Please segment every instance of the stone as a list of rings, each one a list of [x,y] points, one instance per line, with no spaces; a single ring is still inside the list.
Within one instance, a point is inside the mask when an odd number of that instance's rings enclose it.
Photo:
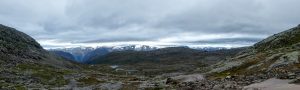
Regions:
[[[224,88],[224,86],[220,85],[214,85],[213,90],[220,90]]]
[[[167,78],[166,83],[167,84],[179,84],[179,81],[175,80],[171,78]]]
[[[226,76],[225,79],[231,79],[233,77],[231,76]]]
[[[294,73],[289,73],[288,76],[289,79],[294,79],[298,76]]]
[[[298,84],[299,85],[300,83],[300,79],[296,79],[291,82],[290,83],[294,84]]]

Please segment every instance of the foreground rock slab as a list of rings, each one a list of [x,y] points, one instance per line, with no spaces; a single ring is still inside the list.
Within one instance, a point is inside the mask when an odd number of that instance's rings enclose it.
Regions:
[[[272,78],[270,79],[269,79],[263,82],[249,85],[250,86],[245,86],[243,90],[298,90],[300,89],[300,85],[292,84],[289,83],[293,80],[284,80]]]

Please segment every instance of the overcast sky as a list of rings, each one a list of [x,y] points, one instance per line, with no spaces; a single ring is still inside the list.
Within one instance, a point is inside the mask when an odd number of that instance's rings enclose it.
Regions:
[[[176,45],[199,46],[210,46],[217,47],[221,46],[230,47],[244,46],[251,45],[260,40],[269,36],[300,24],[300,0],[0,0],[0,23],[6,25],[13,27],[30,35],[43,45],[45,48],[78,46],[82,45],[99,46],[105,46],[127,44],[164,45]]]

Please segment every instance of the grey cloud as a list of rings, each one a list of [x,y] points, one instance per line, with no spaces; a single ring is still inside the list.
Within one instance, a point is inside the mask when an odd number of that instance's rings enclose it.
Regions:
[[[204,44],[202,43],[207,44],[232,44],[247,43],[253,43],[257,42],[261,40],[261,38],[226,38],[222,39],[218,39],[203,41],[199,41],[190,42],[188,43],[200,44]]]
[[[155,41],[155,39],[151,38],[141,38],[131,37],[127,37],[125,38],[115,38],[117,39],[113,38],[105,39],[100,39],[88,41],[84,41],[80,43],[98,43],[113,42],[119,42],[134,41]]]
[[[24,1],[16,0],[0,0],[0,23],[14,27],[32,36],[39,41],[40,40],[56,40],[60,42],[71,42],[75,43],[79,42],[83,42],[87,43],[92,42],[109,42],[132,41],[155,41],[163,38],[174,37],[183,37],[185,33],[192,33],[201,35],[210,34],[230,34],[234,33],[241,34],[247,34],[250,36],[261,35],[266,36],[274,34],[290,28],[300,23],[300,10],[298,10],[300,1],[296,0],[226,0],[169,0],[125,0],[127,1],[119,0],[53,0],[49,1],[43,0],[28,0]],[[263,38],[240,38],[228,39],[225,37],[210,41],[186,42],[176,42],[179,43],[210,43],[212,44],[219,43],[246,42],[255,43]],[[43,45],[47,47],[49,45]]]

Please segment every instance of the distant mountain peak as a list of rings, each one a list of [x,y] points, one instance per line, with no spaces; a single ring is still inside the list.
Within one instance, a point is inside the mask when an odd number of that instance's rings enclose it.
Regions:
[[[95,48],[91,47],[80,47],[68,48],[52,49],[48,50],[51,51],[60,51],[67,52],[73,55],[75,60],[75,61],[79,62],[83,62],[88,59],[96,55],[106,55],[108,53],[116,51],[125,51],[129,50],[134,51],[147,51],[156,50],[157,48],[158,47],[154,47],[146,45],[125,45],[121,46],[99,46]],[[60,56],[64,56],[66,55],[62,55]]]

